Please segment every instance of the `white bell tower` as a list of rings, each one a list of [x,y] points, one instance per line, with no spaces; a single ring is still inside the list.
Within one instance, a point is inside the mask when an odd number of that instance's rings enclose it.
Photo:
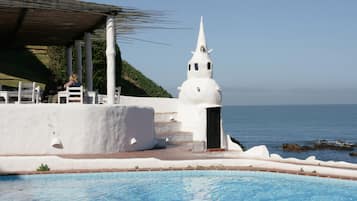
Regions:
[[[203,17],[201,17],[200,25],[196,48],[192,56],[187,65],[187,78],[179,88],[177,121],[181,123],[181,131],[192,133],[192,137],[193,145],[192,150],[199,151],[203,151],[211,149],[221,149],[242,151],[241,147],[233,142],[229,136],[224,134],[221,115],[222,101],[221,89],[217,83],[213,78],[213,64],[209,54],[213,51],[208,49],[205,34],[203,22]]]
[[[213,68],[211,57],[210,59],[209,53],[213,50],[209,50],[207,46],[205,35],[203,20],[203,17],[201,17],[200,26],[197,42],[196,49],[192,53],[193,55],[188,64],[187,77],[188,79],[193,78],[212,78],[212,66]]]
[[[188,63],[187,72],[187,79],[179,88],[179,99],[181,103],[197,105],[201,104],[216,105],[221,105],[221,93],[220,88],[216,82],[213,78],[213,66],[212,61],[209,54],[213,50],[208,50],[206,40],[204,29],[203,21],[203,17],[201,17],[200,26],[196,48],[191,58]]]
[[[209,148],[210,142],[217,143],[213,146],[219,148],[225,142],[221,140],[223,133],[220,126],[221,122],[220,114],[221,102],[221,91],[219,86],[213,78],[213,68],[212,61],[209,54],[213,50],[209,50],[207,46],[203,22],[203,18],[201,17],[199,32],[196,48],[192,56],[187,65],[187,78],[178,89],[180,90],[178,99],[179,103],[178,114],[178,118],[181,123],[181,129],[184,131],[188,131],[193,133],[193,141],[196,143],[200,143]],[[212,136],[217,140],[207,140],[211,134],[209,133],[213,124],[215,132]],[[216,110],[214,120],[211,121],[210,115],[212,110]]]

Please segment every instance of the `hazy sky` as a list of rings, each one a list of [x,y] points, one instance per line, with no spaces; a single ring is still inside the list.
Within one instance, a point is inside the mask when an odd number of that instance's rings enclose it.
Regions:
[[[227,105],[257,104],[261,105],[272,104],[323,104],[357,103],[357,1],[353,0],[244,0],[223,0],[219,1],[197,0],[102,0],[90,0],[100,3],[107,3],[122,6],[128,6],[146,10],[161,10],[166,12],[166,19],[176,22],[169,27],[180,27],[185,29],[162,30],[146,29],[129,36],[136,38],[164,43],[169,45],[157,45],[136,40],[129,43],[119,40],[123,58],[159,84],[170,91],[173,95],[177,97],[177,88],[186,78],[186,65],[191,56],[191,51],[195,48],[199,25],[200,15],[204,16],[205,29],[208,46],[214,50],[211,55],[214,63],[214,78],[223,89],[223,103]]]

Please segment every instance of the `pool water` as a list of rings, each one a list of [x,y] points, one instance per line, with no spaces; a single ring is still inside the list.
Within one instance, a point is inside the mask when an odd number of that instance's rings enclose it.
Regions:
[[[53,201],[58,200],[128,200],[132,201],[139,200],[156,201],[165,200],[222,200],[226,201],[251,200],[272,200],[276,201],[281,200],[313,200],[320,201],[327,200],[331,201],[336,200],[357,200],[357,181],[352,181],[293,175],[273,173],[237,171],[165,171],[161,172],[130,172],[108,173],[73,174],[14,176],[4,176],[0,177],[0,201],[15,200],[49,200]]]

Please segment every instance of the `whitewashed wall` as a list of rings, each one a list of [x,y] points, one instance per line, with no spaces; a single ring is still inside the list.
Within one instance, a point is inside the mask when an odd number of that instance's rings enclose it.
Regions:
[[[6,105],[0,105],[0,154],[81,154],[108,153],[149,149],[153,147],[155,143],[154,125],[153,118],[154,112],[152,108],[143,108],[132,106],[124,106],[116,105],[112,106],[104,105],[66,104],[8,104]],[[63,144],[63,148],[55,148],[50,145],[55,138],[60,140]],[[137,143],[132,144],[134,137]]]
[[[153,107],[156,113],[173,112],[177,112],[178,110],[178,99],[176,98],[166,98],[146,97],[140,97],[124,96],[120,96],[120,104],[123,105],[134,105],[146,107]]]
[[[201,104],[197,105],[191,104],[179,104],[178,120],[182,123],[181,126],[182,130],[187,131],[189,131],[193,133],[193,141],[202,141],[206,142],[207,140],[207,108],[216,107],[220,107],[220,105]],[[225,147],[226,143],[224,135],[222,119],[221,122],[221,147]]]

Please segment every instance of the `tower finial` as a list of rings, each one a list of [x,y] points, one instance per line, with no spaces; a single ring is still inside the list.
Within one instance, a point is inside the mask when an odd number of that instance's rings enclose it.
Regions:
[[[205,36],[203,20],[203,16],[201,16],[200,26],[198,38],[197,42],[196,51],[197,52],[201,51],[206,52],[207,50],[207,46]]]

